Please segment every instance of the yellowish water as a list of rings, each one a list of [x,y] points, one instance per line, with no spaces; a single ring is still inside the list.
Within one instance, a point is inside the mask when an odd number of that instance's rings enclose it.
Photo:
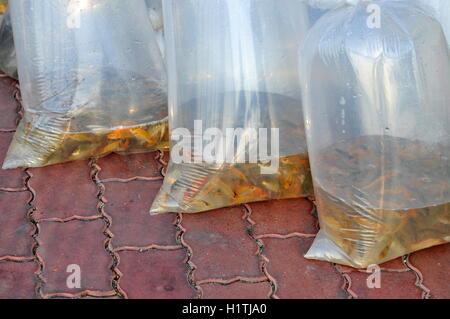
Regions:
[[[448,156],[449,149],[441,145],[428,145],[399,138],[383,136],[367,136],[360,139],[335,145],[322,153],[317,166],[321,176],[316,183],[315,193],[318,205],[321,227],[325,234],[352,259],[354,265],[365,267],[372,264],[377,264],[411,252],[450,241],[450,164]],[[332,261],[346,263],[346,260],[334,260]]]
[[[312,195],[313,191],[311,175],[308,157],[306,153],[293,156],[280,158],[279,169],[276,174],[261,174],[261,164],[248,163],[242,164],[207,165],[197,164],[171,164],[162,190],[155,201],[151,211],[155,213],[180,211],[194,213],[250,202],[262,201],[272,199],[281,199],[302,197]]]
[[[110,130],[103,130],[87,133],[69,133],[49,132],[35,127],[30,123],[20,124],[14,138],[13,143],[14,158],[21,158],[26,160],[24,166],[34,167],[39,166],[43,166],[77,160],[86,159],[94,156],[99,157],[114,153],[127,154],[152,151],[157,150],[168,150],[169,145],[168,130],[168,122],[164,121],[157,124],[122,129]]]

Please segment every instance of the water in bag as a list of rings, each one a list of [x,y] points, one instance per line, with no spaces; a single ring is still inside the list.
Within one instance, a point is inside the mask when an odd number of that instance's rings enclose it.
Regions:
[[[17,0],[10,3],[10,7],[25,115],[18,128],[3,165],[6,168],[42,166],[96,156],[102,156],[112,152],[129,153],[149,151],[168,148],[167,106],[167,94],[165,68],[149,17],[145,0],[127,2],[119,0],[88,0],[84,1],[56,0]]]
[[[355,5],[344,5],[328,13],[311,29],[300,55],[300,68],[308,145],[321,229],[306,257],[363,268],[373,264],[378,264],[411,252],[450,241],[450,109],[450,58],[441,24],[423,7],[408,1],[362,1]]]

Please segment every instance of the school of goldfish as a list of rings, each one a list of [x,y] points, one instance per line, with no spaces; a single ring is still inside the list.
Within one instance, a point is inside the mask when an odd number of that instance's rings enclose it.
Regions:
[[[163,151],[168,150],[169,145],[168,138],[169,133],[167,120],[156,124],[110,130],[105,130],[93,131],[86,133],[74,133],[70,132],[64,133],[43,131],[42,129],[35,127],[29,122],[24,125],[20,124],[18,128],[19,134],[15,134],[14,141],[18,146],[16,149],[21,151],[26,149],[30,151],[39,152],[28,157],[33,161],[27,164],[31,167],[44,166],[78,160],[105,156],[111,153],[129,154],[159,150]]]
[[[200,164],[170,164],[165,183],[162,190],[154,202],[151,211],[152,213],[173,212],[181,211],[186,212],[200,212],[244,203],[274,199],[296,198],[309,196],[313,194],[312,178],[309,164],[308,155],[306,153],[292,156],[280,158],[279,169],[276,174],[261,174],[261,166],[266,164],[243,163],[214,165]]]
[[[366,136],[356,141],[339,144],[325,151],[319,161],[318,166],[322,171],[319,179],[315,180],[315,193],[320,214],[321,229],[352,260],[350,264],[347,259],[339,259],[343,256],[335,256],[334,262],[357,267],[363,267],[384,262],[417,250],[445,243],[450,241],[450,181],[448,167],[448,147],[435,145],[427,147],[422,144],[401,138]],[[418,180],[416,172],[423,172],[424,177]],[[378,165],[373,164],[378,161]]]

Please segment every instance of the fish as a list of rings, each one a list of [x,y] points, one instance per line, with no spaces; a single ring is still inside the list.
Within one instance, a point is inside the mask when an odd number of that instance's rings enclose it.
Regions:
[[[245,186],[240,186],[235,190],[236,195],[234,201],[236,203],[249,202],[263,200],[267,198],[268,198],[268,192],[265,190],[256,186],[252,185],[243,185]]]
[[[118,129],[111,132],[112,133],[107,134],[107,138],[111,140],[115,140],[124,138],[126,136],[130,133],[130,129]]]
[[[345,141],[322,151],[317,160],[317,171],[320,172],[314,181],[316,188],[315,194],[317,202],[321,229],[341,250],[338,257],[331,251],[324,251],[332,261],[356,267],[366,267],[371,264],[377,264],[431,246],[450,241],[450,235],[448,225],[450,218],[450,206],[448,188],[448,167],[440,158],[441,151],[437,150],[432,151],[422,146],[421,142],[392,137],[381,136],[383,143],[374,137],[363,137],[356,143]],[[368,165],[380,162],[380,154],[385,154],[381,159],[383,165]],[[430,181],[418,181],[418,176],[424,176]],[[339,156],[330,162],[330,154]],[[336,166],[344,174],[336,174]],[[349,155],[357,155],[352,159]]]
[[[131,133],[136,137],[141,140],[142,140],[148,144],[146,145],[150,147],[156,144],[156,142],[155,138],[151,135],[149,133],[147,130],[137,127],[139,128],[134,128],[130,129]]]
[[[200,164],[173,164],[165,177],[165,182],[171,190],[171,198],[165,197],[158,198],[158,206],[163,207],[172,207],[169,201],[177,203],[185,212],[197,212],[235,205],[242,203],[253,202],[271,199],[279,199],[311,196],[313,193],[309,162],[305,161],[307,154],[292,155],[288,161],[281,160],[278,174],[263,175],[259,163],[232,163],[215,166],[206,163]],[[284,183],[286,187],[281,187]]]

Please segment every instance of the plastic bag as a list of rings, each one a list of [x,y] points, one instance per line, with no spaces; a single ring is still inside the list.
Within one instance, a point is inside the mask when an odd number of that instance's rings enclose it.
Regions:
[[[16,0],[10,4],[25,116],[18,128],[3,165],[6,168],[42,166],[97,156],[103,156],[112,152],[121,153],[133,153],[168,147],[167,107],[167,96],[165,68],[148,15],[145,0],[124,1],[120,0],[86,0],[82,1],[60,0]]]
[[[169,79],[169,107],[171,134],[171,160],[163,185],[152,206],[151,214],[180,211],[192,213],[254,201],[305,196],[312,194],[312,189],[302,114],[299,88],[297,50],[308,28],[307,11],[304,2],[287,0],[247,1],[236,0],[220,1],[198,0],[168,0],[163,2]],[[267,146],[267,154],[255,150],[250,142],[252,133],[260,133],[258,141]],[[178,147],[182,142],[177,134],[184,132],[186,142],[195,141],[183,149]],[[242,135],[236,134],[224,143],[227,128],[233,133],[240,129]],[[211,156],[207,156],[207,146],[217,146]],[[271,134],[273,128],[279,128],[280,141],[275,139],[276,133]],[[187,161],[174,161],[180,153],[187,157]],[[278,169],[271,171],[270,165],[279,160]],[[271,152],[279,142],[279,156]],[[204,142],[204,148],[195,144]],[[227,148],[227,156],[221,157]]]
[[[7,11],[0,25],[0,70],[9,76],[16,79],[18,78],[17,69],[16,56],[14,44],[13,34],[11,20],[10,16],[9,11]]]
[[[328,11],[328,10],[336,8],[345,4],[350,1],[344,0],[307,0],[308,3],[310,7],[320,10]]]
[[[360,268],[384,262],[414,251],[450,241],[450,108],[450,56],[440,24],[422,7],[408,1],[379,1],[361,2],[354,6],[346,5],[328,13],[311,30],[300,53],[304,109],[308,144],[321,230],[305,257],[339,263]]]
[[[162,8],[162,0],[146,0],[147,5],[149,10],[149,16],[156,34],[157,42],[163,57],[165,56],[165,48],[163,15]]]
[[[433,12],[441,23],[442,25],[447,38],[447,41],[450,48],[450,1],[448,0],[414,0],[420,2],[425,5],[430,7],[434,10]]]
[[[13,39],[12,26],[9,12],[5,11],[4,20],[0,20],[1,25],[0,28],[0,70],[4,71],[9,76],[18,79],[16,58]],[[156,35],[156,39],[162,55],[164,57],[165,52],[164,37],[163,22],[162,5],[161,0],[145,0],[149,11],[149,16]],[[0,0],[4,2],[8,0]]]
[[[330,10],[325,10],[311,6],[309,6],[309,18],[311,25],[313,25],[325,14]]]
[[[18,79],[16,58],[15,53],[11,21],[9,12],[5,11],[4,20],[0,20],[1,25],[0,28],[0,70],[4,71],[9,76],[13,78]],[[161,0],[145,0],[149,11],[149,16],[154,30],[156,34],[156,39],[162,55],[164,59],[165,51],[163,23],[162,5]],[[8,0],[0,0],[4,2]]]

